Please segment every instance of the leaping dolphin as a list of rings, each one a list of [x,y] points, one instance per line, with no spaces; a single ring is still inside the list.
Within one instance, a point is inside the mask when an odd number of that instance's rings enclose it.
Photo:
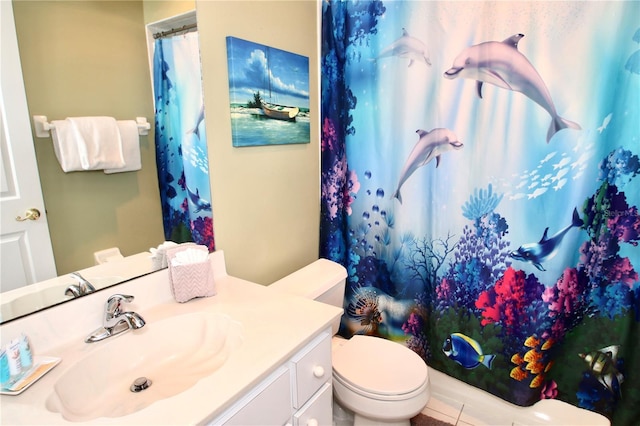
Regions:
[[[485,42],[469,47],[461,52],[454,61],[453,66],[444,73],[446,79],[465,78],[477,80],[477,94],[482,99],[482,86],[484,82],[506,89],[522,93],[542,107],[551,115],[552,121],[548,130],[546,139],[548,143],[555,133],[565,128],[581,129],[580,125],[562,118],[558,114],[544,81],[527,58],[518,51],[517,44],[524,34],[516,34],[501,42],[495,41]]]
[[[200,138],[200,134],[199,125],[203,122],[204,118],[204,103],[201,107],[199,114],[196,120],[196,124],[195,127],[188,131],[187,133],[195,133],[199,140]]]
[[[395,56],[409,59],[409,67],[417,60],[425,63],[430,66],[431,63],[428,57],[427,49],[424,43],[416,38],[410,36],[404,28],[402,30],[403,34],[401,37],[382,50],[382,51],[374,60],[382,58]]]
[[[566,234],[572,227],[581,227],[584,223],[579,216],[576,208],[574,208],[572,220],[571,224],[550,238],[547,238],[548,226],[544,231],[542,238],[538,243],[530,243],[520,246],[516,251],[512,251],[509,255],[514,259],[518,260],[531,262],[539,271],[546,271],[541,262],[551,259],[557,253],[558,247]]]
[[[189,197],[192,202],[196,207],[195,214],[203,210],[207,211],[211,211],[211,204],[207,200],[200,198],[199,191],[196,187],[196,193],[194,193],[187,187]]]
[[[397,189],[392,196],[392,198],[397,198],[400,203],[402,203],[402,198],[400,192],[400,188],[409,177],[420,167],[425,165],[435,158],[436,160],[436,168],[439,166],[441,154],[447,151],[463,148],[463,144],[457,140],[456,136],[451,130],[444,128],[436,128],[428,132],[420,129],[415,132],[419,135],[419,139],[406,161],[402,170]]]

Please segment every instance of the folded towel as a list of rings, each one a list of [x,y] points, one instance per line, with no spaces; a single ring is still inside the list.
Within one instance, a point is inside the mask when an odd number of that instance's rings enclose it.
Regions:
[[[80,171],[84,170],[80,160],[80,153],[77,147],[76,134],[74,129],[69,121],[65,120],[55,120],[51,123],[53,127],[51,132],[52,136],[54,151],[63,171],[65,172]]]
[[[67,119],[72,125],[75,130],[77,147],[79,154],[82,169],[87,170],[98,170],[116,168],[120,168],[125,165],[122,150],[122,143],[118,126],[116,120],[112,117],[73,117]]]
[[[108,174],[132,171],[141,170],[141,161],[139,135],[137,122],[133,120],[116,121],[119,129],[122,145],[122,151],[125,164],[122,168],[105,169],[104,173]]]

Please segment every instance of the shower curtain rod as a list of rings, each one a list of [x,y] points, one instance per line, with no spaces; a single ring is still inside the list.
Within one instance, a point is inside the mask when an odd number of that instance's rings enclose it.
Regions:
[[[179,28],[173,28],[169,30],[161,32],[155,33],[153,36],[154,39],[156,39],[164,37],[175,34],[180,32],[187,31],[194,29],[198,30],[197,29],[197,23],[195,23],[191,24],[185,25]]]

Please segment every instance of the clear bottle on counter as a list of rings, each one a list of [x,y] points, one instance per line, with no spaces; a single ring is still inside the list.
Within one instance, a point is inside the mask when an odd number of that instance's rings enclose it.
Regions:
[[[33,356],[32,351],[28,337],[23,333],[19,338],[20,345],[19,346],[20,354],[20,358],[22,369],[25,370],[29,369],[33,364]]]
[[[22,366],[20,356],[20,339],[13,339],[9,344],[6,349],[7,353],[9,372],[12,379],[20,375],[22,371]]]
[[[0,348],[0,386],[4,386],[5,383],[9,382],[11,377],[9,369],[8,354],[6,348]]]

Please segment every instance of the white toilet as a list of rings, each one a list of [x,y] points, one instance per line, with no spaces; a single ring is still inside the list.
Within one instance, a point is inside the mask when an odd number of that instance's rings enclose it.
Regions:
[[[423,410],[430,398],[430,387],[427,367],[424,361],[414,352],[401,344],[377,337],[356,335],[349,340],[336,336],[339,326],[338,322],[333,325],[332,353],[334,402],[353,413],[355,425],[387,424],[392,425],[409,425],[411,418]],[[334,262],[325,259],[321,259],[269,285],[271,289],[301,296],[343,308],[343,303],[347,273],[344,267]]]

